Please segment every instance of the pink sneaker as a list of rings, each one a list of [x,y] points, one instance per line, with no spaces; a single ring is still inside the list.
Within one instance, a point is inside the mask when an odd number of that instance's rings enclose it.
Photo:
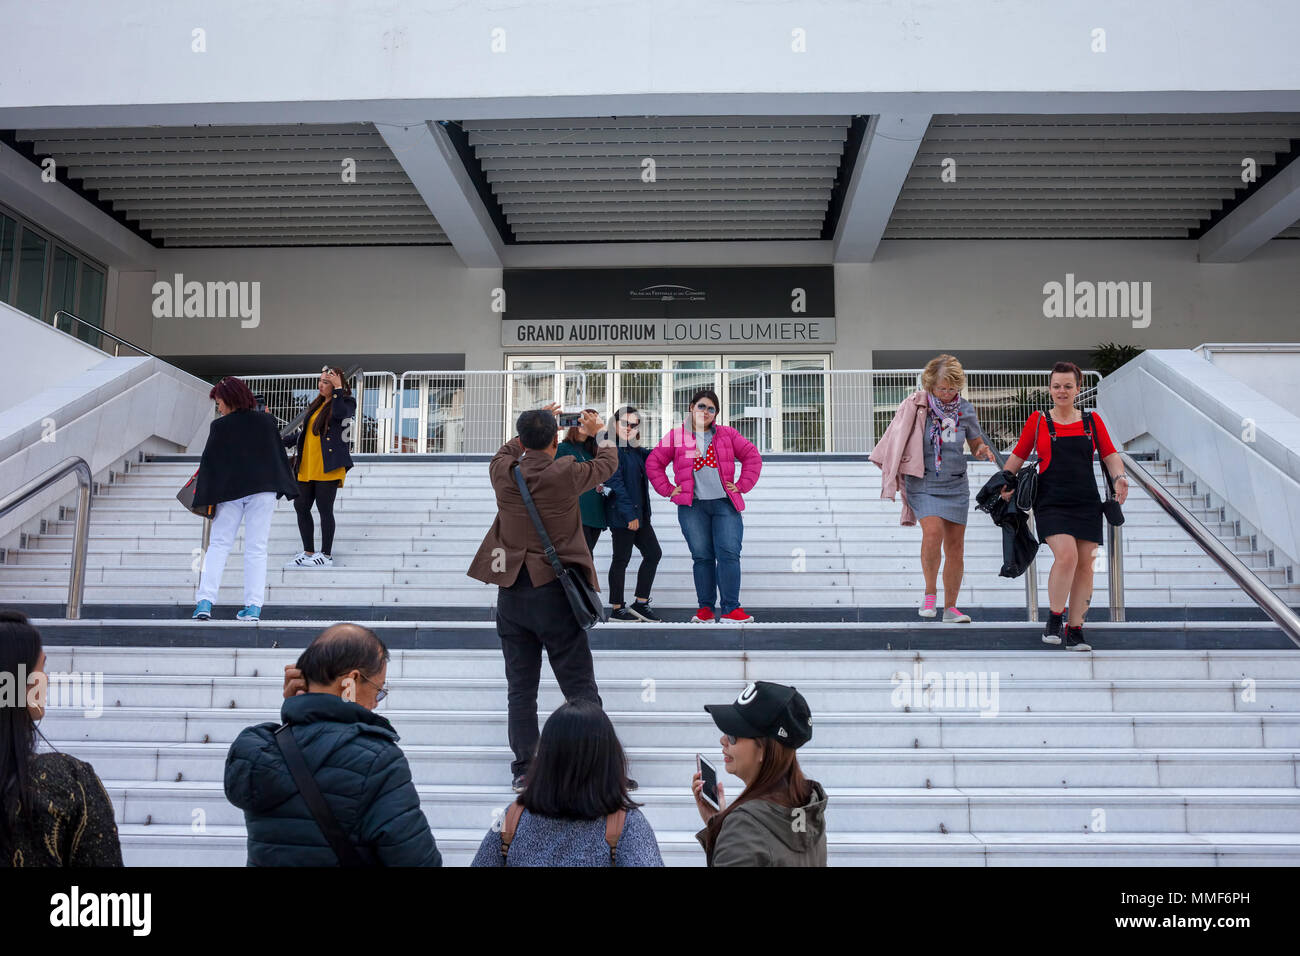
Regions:
[[[937,615],[936,606],[937,594],[925,594],[922,605],[918,611],[918,615],[923,618],[933,618]]]
[[[971,619],[968,615],[960,611],[957,607],[953,606],[945,609],[943,619],[944,623],[970,623]]]

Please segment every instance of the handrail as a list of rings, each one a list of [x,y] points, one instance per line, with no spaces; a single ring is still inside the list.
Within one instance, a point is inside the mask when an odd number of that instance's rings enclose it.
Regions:
[[[1300,617],[1181,503],[1166,492],[1162,485],[1126,452],[1120,452],[1120,457],[1125,466],[1126,474],[1136,479],[1157,504],[1179,524],[1192,538],[1296,644],[1300,647]],[[1117,579],[1113,573],[1110,580],[1112,607],[1123,608],[1123,590],[1122,575]]]
[[[87,553],[92,475],[89,465],[82,457],[73,456],[47,470],[0,500],[0,518],[4,517],[35,495],[45,490],[70,473],[75,472],[78,480],[79,492],[66,613],[67,620],[80,620]]]
[[[280,431],[281,438],[286,438],[300,427],[305,420],[310,402]],[[346,371],[342,377],[343,383],[364,376],[363,366],[356,365]]]
[[[121,338],[97,325],[64,310],[58,310],[53,318],[56,329],[59,315],[65,316],[72,320],[96,331],[120,344],[134,349],[149,357],[157,358],[159,357],[127,340]],[[113,356],[118,357],[116,348]]]

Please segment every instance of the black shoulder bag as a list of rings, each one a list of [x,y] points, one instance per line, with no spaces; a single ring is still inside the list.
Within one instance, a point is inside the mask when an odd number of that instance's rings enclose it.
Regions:
[[[1024,512],[1029,512],[1035,507],[1037,498],[1039,475],[1038,470],[1040,462],[1035,453],[1035,459],[1024,463],[1016,475],[1016,483],[1013,500],[1018,510]],[[1041,419],[1036,425],[1034,446],[1036,449],[1038,429],[1042,424]],[[1036,412],[1040,416],[1047,417],[1041,412]],[[1049,423],[1049,434],[1051,434],[1051,427]]]
[[[512,467],[519,490],[544,547],[545,554],[562,586],[578,625],[585,630],[607,620],[607,615],[602,601],[580,569],[576,570],[561,563],[534,503],[518,465],[514,463]]]
[[[293,778],[319,828],[338,858],[340,867],[358,867],[378,865],[372,852],[367,848],[358,848],[349,839],[326,802],[314,778],[310,772],[289,726],[285,724],[274,730],[274,738]]]
[[[1113,526],[1123,525],[1125,518],[1120,504],[1116,497],[1114,482],[1104,462],[1100,460],[1099,464],[1107,486],[1107,495],[1101,506],[1102,512],[1109,524]],[[1091,412],[1083,412],[1085,427],[1092,441],[1094,448],[1100,456],[1100,451],[1097,447]]]

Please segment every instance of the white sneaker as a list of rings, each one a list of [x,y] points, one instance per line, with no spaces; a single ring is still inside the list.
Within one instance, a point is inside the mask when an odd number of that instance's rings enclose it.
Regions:
[[[312,556],[305,551],[301,551],[288,561],[284,566],[285,568],[300,567],[305,567]]]
[[[322,552],[318,552],[308,558],[306,564],[310,567],[329,567],[333,565],[332,558]]]

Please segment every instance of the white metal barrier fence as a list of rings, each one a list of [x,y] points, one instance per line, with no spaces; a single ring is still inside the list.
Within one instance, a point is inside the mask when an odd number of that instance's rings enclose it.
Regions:
[[[400,453],[491,453],[513,434],[514,422],[522,411],[558,401],[565,409],[594,408],[607,418],[619,406],[634,405],[641,413],[643,441],[652,443],[686,416],[687,403],[698,388],[712,388],[720,398],[719,422],[736,428],[765,452],[808,453],[862,453],[870,450],[889,424],[900,402],[918,387],[919,370],[607,369],[476,371],[407,371],[397,384],[395,443],[390,449]],[[973,403],[986,435],[1002,449],[1010,449],[1032,410],[1050,407],[1046,373],[1017,370],[968,371],[964,396]],[[1084,407],[1089,407],[1100,374],[1085,371]]]
[[[605,418],[622,405],[634,405],[641,413],[643,442],[652,443],[685,418],[687,405],[696,389],[711,388],[720,396],[719,422],[736,428],[766,453],[864,453],[882,436],[901,402],[918,387],[920,370],[835,370],[655,369],[447,371],[369,372],[350,382],[358,401],[358,419],[351,430],[353,453],[492,453],[511,435],[519,413],[557,401],[566,409],[595,408]],[[1010,450],[1031,412],[1051,406],[1046,373],[1017,370],[967,370],[964,395],[973,405],[985,434],[1002,450]],[[319,373],[241,376],[283,426],[310,403],[317,392]],[[1087,371],[1079,407],[1092,407],[1100,373]]]
[[[391,372],[366,372],[359,376],[354,376],[348,384],[357,400],[357,415],[350,428],[345,425],[345,437],[349,438],[352,453],[386,453],[394,448],[394,400],[397,388],[397,376]],[[310,404],[317,394],[321,372],[278,375],[239,375],[254,393],[264,399],[268,411],[275,416],[282,428]]]

